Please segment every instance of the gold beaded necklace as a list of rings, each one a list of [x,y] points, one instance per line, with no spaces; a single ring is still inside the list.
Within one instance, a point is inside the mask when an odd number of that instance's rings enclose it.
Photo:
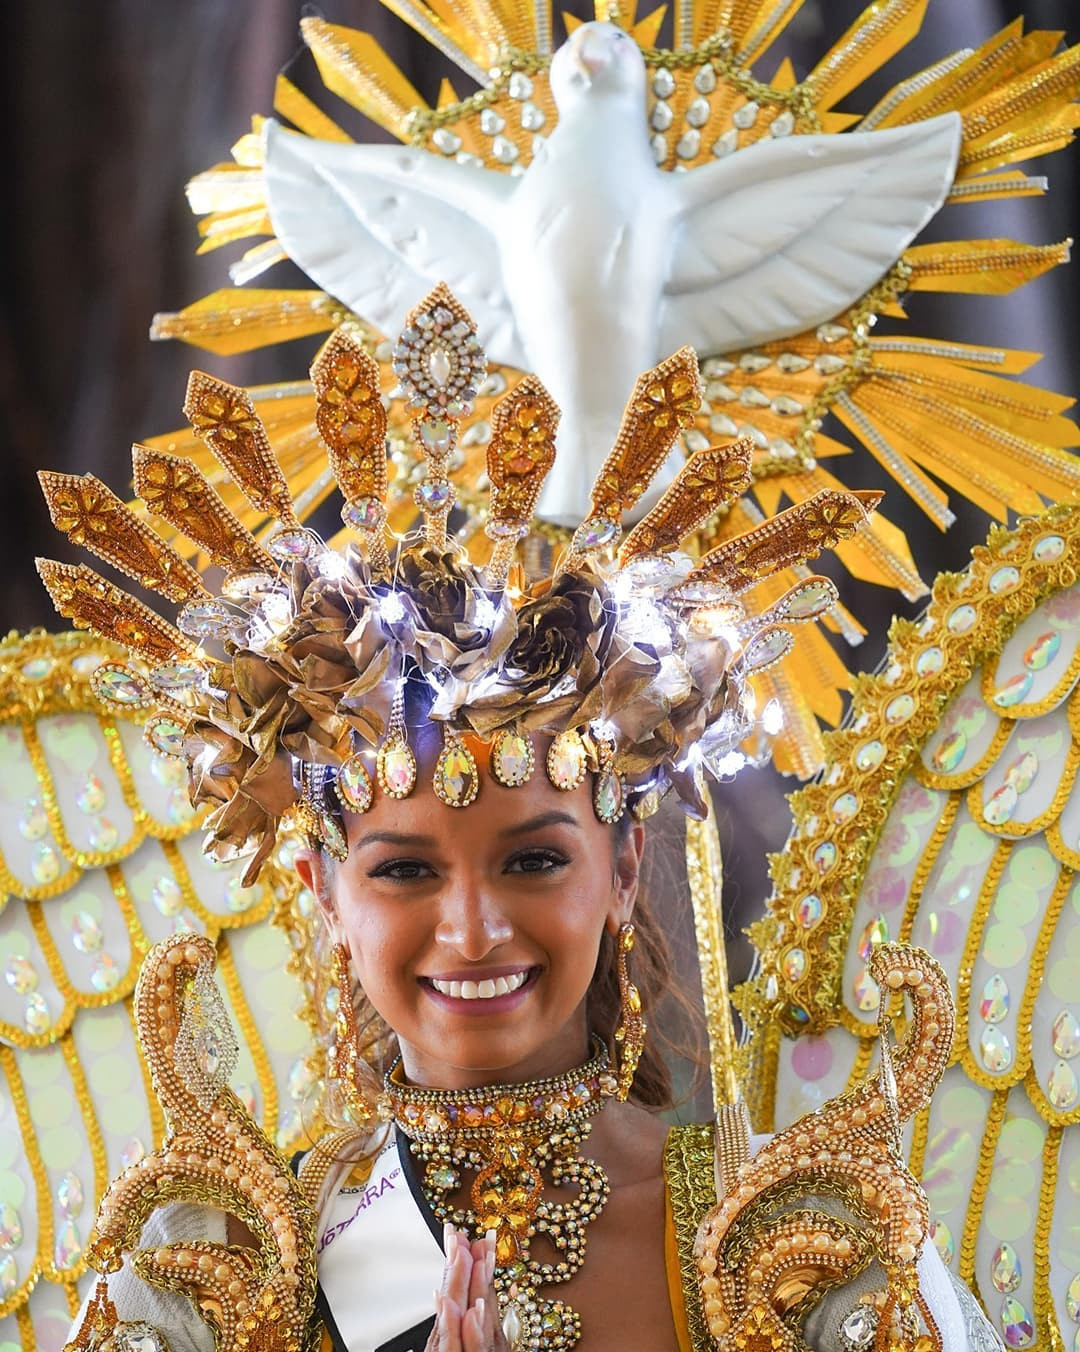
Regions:
[[[465,1228],[474,1239],[494,1230],[496,1263],[494,1280],[507,1341],[512,1349],[570,1349],[581,1335],[580,1315],[564,1302],[539,1298],[538,1288],[568,1281],[585,1261],[586,1227],[599,1216],[611,1191],[603,1168],[580,1153],[591,1130],[591,1120],[619,1088],[603,1044],[594,1038],[591,1058],[585,1065],[546,1080],[461,1090],[443,1090],[410,1086],[403,1081],[399,1057],[386,1074],[384,1084],[395,1121],[409,1139],[411,1153],[423,1167],[420,1187],[437,1220]],[[552,1263],[530,1257],[530,1242],[537,1233],[544,1233],[560,1257]],[[466,1171],[473,1173],[469,1207],[456,1207],[452,1201]],[[577,1190],[567,1201],[557,1201],[544,1194],[545,1171],[551,1187]]]

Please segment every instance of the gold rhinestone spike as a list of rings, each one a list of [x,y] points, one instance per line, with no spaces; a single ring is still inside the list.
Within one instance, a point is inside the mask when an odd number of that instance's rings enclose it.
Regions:
[[[198,468],[187,460],[135,444],[132,452],[135,490],[152,513],[163,518],[209,555],[212,562],[230,572],[251,571],[274,572],[276,567],[273,560],[228,508]]]
[[[638,378],[624,414],[619,434],[592,487],[590,515],[579,527],[573,539],[571,557],[612,542],[618,536],[622,514],[634,506],[646,489],[670,452],[680,432],[693,424],[701,404],[702,394],[696,354],[692,348],[684,347]]]
[[[440,550],[447,548],[446,522],[457,498],[447,473],[449,458],[456,444],[458,423],[469,411],[486,371],[486,359],[478,341],[474,321],[442,282],[409,315],[393,352],[393,368],[407,396],[408,406],[414,416],[414,431],[427,462],[426,478],[415,488],[414,501],[423,514],[426,543]]]
[[[141,584],[178,603],[208,596],[197,571],[183,559],[102,482],[92,475],[80,476],[40,470],[38,476],[53,524],[75,544],[83,546]]]
[[[504,587],[517,540],[527,532],[541,488],[555,458],[555,438],[560,417],[559,410],[541,382],[535,376],[527,376],[495,404],[491,417],[492,431],[486,458],[487,472],[491,484],[489,518],[484,530],[496,543],[486,573],[487,580],[492,587]]]
[[[246,390],[198,371],[193,371],[189,377],[184,411],[197,435],[201,437],[252,505],[289,528],[298,526],[286,480],[271,449],[265,429]]]
[[[338,328],[317,355],[310,372],[316,396],[316,425],[327,447],[331,467],[345,499],[342,517],[346,524],[367,534],[370,546],[376,543],[385,521],[385,500],[388,488],[386,441],[388,416],[381,400],[379,365],[363,347],[359,328],[348,323]]]
[[[883,494],[876,491],[856,491],[824,490],[806,501],[779,514],[762,525],[723,544],[706,554],[684,583],[671,594],[677,600],[701,585],[722,587],[735,594],[747,590],[772,573],[808,560],[854,534],[880,502]]]
[[[58,612],[78,628],[88,628],[105,638],[120,644],[154,666],[192,657],[196,651],[194,645],[141,601],[118,588],[85,565],[70,565],[39,557],[36,562],[38,572]]]
[[[675,549],[686,536],[699,528],[722,506],[740,497],[750,484],[754,443],[748,437],[725,446],[704,449],[691,456],[656,505],[632,530],[620,550],[619,561],[623,566],[637,555],[663,553]]]

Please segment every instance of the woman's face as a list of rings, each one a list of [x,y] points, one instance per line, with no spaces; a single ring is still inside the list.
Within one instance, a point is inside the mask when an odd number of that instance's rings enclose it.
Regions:
[[[459,1089],[500,1079],[510,1082],[549,1076],[581,1062],[587,1052],[585,1001],[604,929],[613,935],[630,915],[636,891],[643,832],[639,826],[626,833],[597,821],[591,803],[591,778],[571,793],[554,790],[540,768],[527,784],[508,790],[484,771],[477,801],[466,809],[449,808],[435,796],[423,767],[411,797],[396,801],[378,794],[366,815],[346,814],[349,857],[330,873],[327,903],[333,924],[349,948],[358,980],[377,1011],[398,1035],[407,1076],[416,1083]],[[307,856],[299,865],[306,882],[318,871],[318,857]]]

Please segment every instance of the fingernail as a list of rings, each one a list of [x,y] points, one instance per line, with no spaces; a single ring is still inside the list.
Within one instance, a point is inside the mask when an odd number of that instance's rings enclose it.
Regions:
[[[482,1297],[477,1299],[476,1306],[480,1320],[483,1321],[485,1314],[485,1301]]]
[[[450,1244],[455,1231],[453,1224],[450,1221],[444,1222],[443,1235],[443,1239],[444,1251]]]

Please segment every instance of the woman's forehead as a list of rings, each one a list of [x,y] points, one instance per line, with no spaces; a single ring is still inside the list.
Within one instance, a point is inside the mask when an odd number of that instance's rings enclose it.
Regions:
[[[372,806],[365,814],[345,813],[345,823],[350,852],[367,844],[406,838],[428,841],[449,849],[474,850],[487,843],[498,844],[542,830],[572,831],[588,839],[604,839],[610,829],[596,819],[592,801],[591,776],[570,792],[554,788],[542,772],[534,773],[526,783],[512,788],[502,785],[481,765],[479,790],[476,800],[465,808],[454,808],[440,800],[422,768],[411,795],[397,800],[376,792]]]

